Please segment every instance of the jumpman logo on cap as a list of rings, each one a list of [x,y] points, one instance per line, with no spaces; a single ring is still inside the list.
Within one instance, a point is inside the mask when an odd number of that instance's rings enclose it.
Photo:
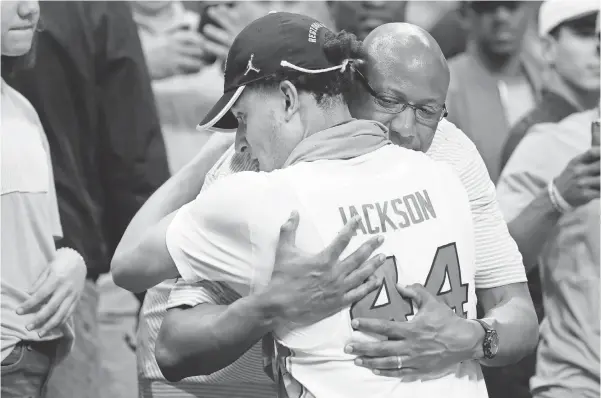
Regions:
[[[251,70],[257,73],[261,72],[259,71],[261,70],[257,68],[253,65],[252,61],[254,57],[254,53],[252,54],[251,54],[250,58],[248,61],[245,73],[244,74],[245,77]]]

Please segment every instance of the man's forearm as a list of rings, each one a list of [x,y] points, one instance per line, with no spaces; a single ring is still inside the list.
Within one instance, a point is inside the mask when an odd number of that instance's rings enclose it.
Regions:
[[[522,283],[489,290],[486,298],[480,291],[479,296],[484,308],[491,308],[485,312],[484,318],[491,323],[492,328],[496,330],[499,338],[499,349],[494,359],[487,359],[477,356],[481,363],[487,366],[503,366],[516,363],[535,349],[538,342],[538,320],[526,284]],[[494,307],[489,303],[496,299],[494,295],[502,295],[502,297]],[[481,338],[483,338],[485,329],[481,328]]]
[[[521,213],[508,223],[508,228],[510,233],[516,242],[522,255],[527,274],[536,266],[538,257],[551,231],[559,219],[560,215],[553,206],[546,189],[539,196],[520,212]]]
[[[248,296],[240,299],[229,306],[204,304],[192,308],[170,310],[163,322],[156,345],[155,354],[159,366],[164,376],[171,381],[178,381],[186,377],[201,375],[208,375],[224,368],[234,362],[246,352],[266,334],[272,331],[275,323],[266,306],[262,304],[260,296]]]

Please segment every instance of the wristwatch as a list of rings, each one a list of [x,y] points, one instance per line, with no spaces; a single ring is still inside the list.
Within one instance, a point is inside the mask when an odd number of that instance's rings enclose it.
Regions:
[[[493,359],[496,355],[498,351],[499,339],[497,332],[491,327],[488,323],[481,319],[473,319],[477,322],[484,328],[485,332],[483,343],[483,348],[484,358],[489,359]]]

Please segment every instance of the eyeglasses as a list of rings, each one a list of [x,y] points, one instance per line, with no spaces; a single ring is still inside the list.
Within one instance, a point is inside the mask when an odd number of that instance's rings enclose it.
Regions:
[[[443,104],[442,109],[429,109],[413,105],[407,102],[401,101],[397,99],[391,99],[385,98],[371,87],[367,79],[360,71],[355,68],[354,70],[362,84],[372,97],[375,102],[383,112],[394,114],[401,113],[410,107],[415,113],[418,123],[426,125],[439,122],[444,118],[448,116],[448,112],[446,108],[446,104]]]

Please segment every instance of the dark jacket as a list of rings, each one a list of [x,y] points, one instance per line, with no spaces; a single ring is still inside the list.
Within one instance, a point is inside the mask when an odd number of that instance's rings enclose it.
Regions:
[[[145,201],[168,177],[166,153],[149,78],[137,31],[127,2],[73,1],[40,2],[43,31],[39,32],[35,66],[31,69],[17,72],[6,80],[29,99],[37,111],[49,140],[64,238],[59,245],[73,247],[84,256],[88,267],[88,277],[93,279],[109,270],[110,259],[128,223]]]

